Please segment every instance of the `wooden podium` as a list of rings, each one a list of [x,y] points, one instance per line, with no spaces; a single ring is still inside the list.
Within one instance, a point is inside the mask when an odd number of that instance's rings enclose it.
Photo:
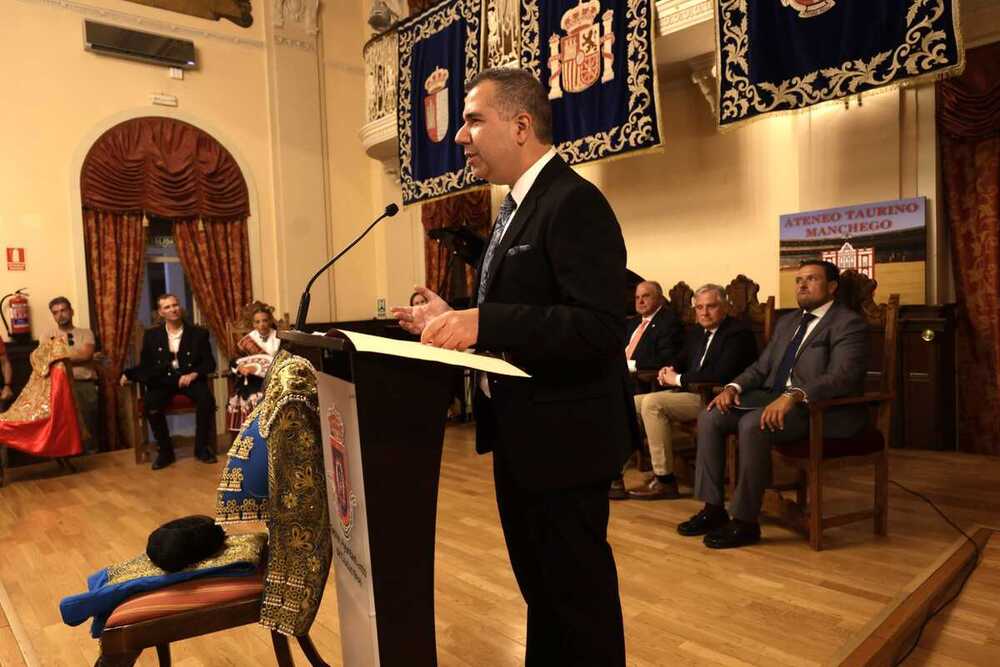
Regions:
[[[500,360],[487,360],[470,354],[436,351],[414,343],[392,341],[392,354],[376,344],[363,350],[359,340],[388,345],[389,341],[373,336],[336,332],[321,336],[291,331],[278,334],[295,353],[310,360],[316,368],[330,516],[344,665],[355,667],[426,667],[436,665],[434,610],[434,556],[437,495],[445,421],[455,374],[461,365],[496,372]],[[428,360],[435,355],[450,355],[450,361]]]

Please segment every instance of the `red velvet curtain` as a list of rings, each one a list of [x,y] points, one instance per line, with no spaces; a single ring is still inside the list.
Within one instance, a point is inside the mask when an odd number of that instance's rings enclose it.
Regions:
[[[423,204],[421,208],[422,223],[426,233],[434,229],[457,226],[465,227],[484,238],[490,231],[490,190],[482,189],[460,194]],[[433,290],[441,289],[449,258],[449,249],[442,243],[425,236],[426,285]],[[470,295],[474,278],[474,268],[464,264],[460,258],[454,260],[465,278],[456,286],[453,282],[445,283],[441,296],[447,300]]]
[[[1000,266],[1000,235],[997,230],[1000,225],[1000,42],[968,51],[966,69],[963,76],[938,83],[937,123],[940,140],[946,216],[951,236],[959,319],[958,328],[959,446],[964,451],[1000,455]]]
[[[117,212],[142,212],[170,219],[212,218],[230,220],[249,216],[249,202],[246,184],[241,171],[232,156],[214,138],[195,127],[181,121],[160,117],[145,117],[131,120],[111,128],[100,137],[88,153],[81,176],[83,208]]]
[[[117,395],[118,382],[128,354],[129,342],[135,321],[139,292],[142,281],[145,232],[141,213],[117,213],[102,211],[84,210],[84,233],[88,274],[91,290],[92,308],[97,320],[96,324],[101,338],[101,348],[107,362],[101,365],[100,379],[108,439],[100,445],[109,449],[118,449],[122,441],[119,426]]]
[[[226,222],[179,221],[174,224],[174,234],[178,252],[186,277],[190,282],[199,306],[217,340],[229,357],[237,356],[232,348],[233,342],[226,333],[227,323],[238,320],[242,308],[252,300],[248,233],[245,219]]]
[[[90,149],[81,172],[81,190],[88,250],[88,271],[102,349],[109,359],[104,386],[111,449],[118,447],[117,406],[111,383],[117,381],[128,351],[142,277],[145,244],[142,220],[143,213],[173,220],[181,261],[199,304],[219,342],[228,348],[225,321],[236,318],[240,307],[251,300],[249,256],[246,223],[249,212],[248,190],[240,168],[231,154],[212,137],[190,124],[164,117],[142,117],[122,123],[105,132]]]

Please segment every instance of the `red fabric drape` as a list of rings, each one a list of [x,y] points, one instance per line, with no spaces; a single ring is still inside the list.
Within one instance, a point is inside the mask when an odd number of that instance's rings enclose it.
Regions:
[[[117,394],[118,383],[128,352],[129,341],[135,320],[140,286],[142,281],[145,237],[141,214],[130,213],[126,214],[84,210],[84,227],[88,275],[91,288],[91,298],[101,342],[101,349],[107,360],[101,371],[101,389],[105,411],[107,442],[100,445],[113,449],[119,448],[121,440],[119,429]]]
[[[174,224],[174,231],[178,252],[186,277],[190,281],[196,300],[212,331],[228,357],[238,356],[226,331],[227,323],[235,321],[239,318],[243,306],[252,300],[248,234],[245,219],[228,222],[179,221]]]
[[[1000,235],[997,230],[1000,225],[1000,47],[999,43],[968,51],[966,69],[963,76],[938,83],[937,124],[940,138],[946,215],[951,237],[958,308],[959,446],[965,451],[1000,455],[1000,266]]]
[[[48,404],[48,413],[44,418],[27,420],[11,421],[0,420],[0,440],[7,446],[33,455],[55,458],[79,455],[83,450],[77,412],[72,393],[72,387],[65,364],[60,362],[51,365]]]
[[[490,228],[490,194],[488,190],[483,189],[459,194],[424,204],[421,208],[422,224],[426,232],[443,227],[462,226],[481,236],[487,236]],[[443,243],[425,236],[426,286],[433,290],[440,289],[448,261],[449,251]],[[464,267],[464,283],[456,290],[455,285],[447,284],[440,295],[447,300],[471,294],[475,268],[466,266],[460,259],[456,258],[459,267]]]
[[[124,213],[141,211],[169,219],[192,219],[196,218],[239,219],[249,216],[248,192],[242,173],[233,157],[214,138],[195,127],[177,120],[160,117],[145,117],[131,120],[111,128],[100,137],[88,153],[81,176],[83,208]]]

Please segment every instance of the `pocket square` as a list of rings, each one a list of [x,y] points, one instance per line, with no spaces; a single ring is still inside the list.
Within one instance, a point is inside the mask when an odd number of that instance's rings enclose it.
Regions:
[[[506,251],[506,256],[512,256],[526,251],[531,250],[532,246],[529,244],[523,244],[512,247]]]

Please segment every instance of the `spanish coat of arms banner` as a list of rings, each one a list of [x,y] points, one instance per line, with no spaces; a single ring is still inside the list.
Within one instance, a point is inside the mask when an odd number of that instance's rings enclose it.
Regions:
[[[964,66],[964,50],[960,33],[958,0],[717,0],[716,17],[719,127],[727,128],[771,112],[790,111],[888,86],[910,84],[926,79],[958,75]]]
[[[656,68],[653,53],[653,0],[521,0],[521,67],[530,71],[544,84],[552,105],[554,142],[563,158],[571,164],[583,163],[661,145],[661,134],[658,123]]]
[[[480,71],[480,51],[482,0],[444,0],[398,27],[398,103],[397,116],[401,185],[404,205],[452,194],[479,184],[467,166],[462,147],[454,142],[455,135],[462,122],[465,83]]]

